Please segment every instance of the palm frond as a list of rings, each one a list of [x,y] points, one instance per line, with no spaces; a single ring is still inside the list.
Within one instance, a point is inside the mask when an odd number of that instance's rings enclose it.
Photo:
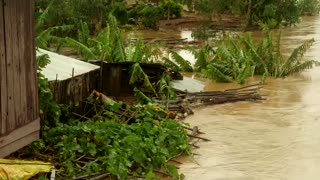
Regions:
[[[183,69],[181,67],[169,59],[170,58],[163,57],[163,63],[165,67],[170,68],[173,70],[177,71],[181,71]]]
[[[71,38],[67,37],[66,39],[65,37],[66,44],[71,47],[78,51],[81,55],[81,56],[87,60],[97,59],[97,58],[90,48],[83,44]]]
[[[286,61],[281,67],[281,70],[280,75],[283,75],[288,74],[289,71],[291,71],[291,68],[296,67],[294,66],[299,65],[303,57],[306,52],[312,45],[315,42],[314,39],[311,39],[305,42],[301,45],[293,50],[292,54],[290,56]]]
[[[36,20],[36,23],[35,28],[36,32],[39,32],[41,28],[44,24],[47,19],[49,14],[49,10],[50,10],[54,1],[55,0],[51,0],[47,7],[46,8],[42,13]]]
[[[90,33],[89,28],[86,22],[80,21],[80,29],[78,31],[78,41],[83,44],[88,46],[88,40],[90,37]]]
[[[240,84],[244,84],[250,76],[251,78],[254,72],[254,68],[248,63],[244,65],[241,69],[236,77],[236,81]]]
[[[291,69],[287,69],[281,72],[278,76],[279,77],[283,77],[297,73],[303,72],[304,71],[308,69],[311,69],[315,63],[315,61],[309,60],[310,61],[301,62],[303,63],[299,62],[295,64],[291,67],[289,68]]]
[[[145,73],[139,64],[140,63],[135,63],[130,69],[130,77],[129,84],[134,84],[139,82],[143,82],[143,83],[142,87],[149,88],[153,93],[157,95],[156,91],[155,91],[154,87],[150,81],[148,75],[146,74]]]
[[[225,44],[218,44],[216,52],[216,56],[218,56],[220,60],[229,61],[229,62],[234,60],[234,56],[233,55],[229,50]]]
[[[215,80],[218,82],[232,82],[232,79],[227,75],[223,72],[218,69],[212,62],[211,65],[210,63],[205,71],[204,71],[208,78]]]
[[[171,56],[176,63],[179,64],[180,68],[181,66],[182,71],[191,72],[193,72],[193,69],[190,62],[186,60],[176,52],[172,51],[171,54]]]
[[[111,46],[111,61],[114,62],[122,62],[126,61],[125,49],[124,48],[121,37],[120,37],[116,39],[115,40]]]
[[[137,97],[140,102],[147,103],[152,102],[152,100],[141,91],[137,88],[136,87],[133,89],[135,97]]]
[[[175,91],[173,89],[169,84],[170,80],[170,78],[164,73],[161,78],[158,82],[157,84],[158,88],[159,91],[158,91],[160,94],[162,99],[167,99],[165,100],[171,99],[175,99],[176,95]]]
[[[50,59],[48,55],[49,54],[42,54],[44,55],[40,55],[36,57],[37,64],[38,70],[40,70],[41,72],[42,68],[43,68],[50,63]]]
[[[196,58],[195,66],[197,69],[197,71],[201,71],[201,69],[205,69],[207,66],[209,62],[209,53],[211,53],[211,50],[207,48],[209,47],[203,46],[205,47],[200,48],[196,54],[195,58]]]
[[[135,50],[132,58],[131,61],[136,62],[144,62],[143,57],[144,56],[143,51],[143,44],[140,38],[139,38],[136,43],[135,48]]]
[[[252,60],[252,64],[254,64],[255,68],[254,72],[257,74],[268,74],[268,72],[269,72],[265,61],[262,59],[263,55],[259,54],[259,52],[261,53],[264,51],[260,51],[259,48],[263,48],[261,50],[265,47],[267,43],[264,41],[261,42],[257,47],[257,48],[253,45],[252,41],[244,40],[243,43],[247,46],[247,50],[251,55]]]

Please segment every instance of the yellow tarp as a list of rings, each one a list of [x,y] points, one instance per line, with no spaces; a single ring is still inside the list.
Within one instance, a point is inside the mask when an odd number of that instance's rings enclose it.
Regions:
[[[0,180],[15,180],[17,179],[22,180],[26,180],[37,174],[41,172],[50,172],[54,167],[52,164],[44,162],[38,161],[32,161],[16,160],[0,159]]]

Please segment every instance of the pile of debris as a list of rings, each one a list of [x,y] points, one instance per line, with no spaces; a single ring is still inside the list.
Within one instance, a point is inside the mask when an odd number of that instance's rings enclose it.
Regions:
[[[257,91],[263,87],[260,83],[246,86],[240,88],[224,90],[225,91],[218,91],[196,92],[191,92],[176,90],[177,94],[177,99],[173,101],[167,101],[168,106],[168,110],[176,113],[176,119],[183,119],[189,115],[193,114],[192,108],[204,106],[209,105],[220,104],[232,102],[245,101],[251,101],[258,102],[265,99]]]
[[[182,91],[177,90],[178,96],[182,99],[187,100],[190,105],[191,103],[191,106],[206,105],[220,104],[232,102],[243,101],[260,101],[265,99],[258,93],[258,90],[262,88],[262,86],[259,82],[259,84],[255,84],[246,86],[240,88],[224,90],[225,91],[216,91],[200,92],[196,92],[190,93]]]

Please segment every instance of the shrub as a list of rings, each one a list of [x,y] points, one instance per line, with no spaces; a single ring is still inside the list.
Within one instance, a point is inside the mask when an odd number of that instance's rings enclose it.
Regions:
[[[114,4],[113,7],[112,13],[120,23],[121,24],[126,24],[128,20],[128,15],[127,10],[124,3],[120,3],[118,2]]]
[[[163,9],[159,7],[153,7],[147,6],[142,10],[143,18],[143,24],[147,27],[157,30],[159,29],[159,22],[161,18],[163,13]]]
[[[320,1],[318,0],[300,0],[299,3],[299,7],[301,14],[306,15],[315,15],[319,14],[320,8]]]
[[[183,4],[178,3],[173,0],[163,0],[162,2],[161,0],[160,7],[164,10],[163,13],[168,19],[173,16],[177,17],[177,18],[181,17],[182,13],[183,6],[181,5]]]

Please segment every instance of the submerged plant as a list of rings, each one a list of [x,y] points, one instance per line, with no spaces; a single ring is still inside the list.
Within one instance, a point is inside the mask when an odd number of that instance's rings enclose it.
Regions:
[[[315,39],[310,39],[298,47],[294,49],[294,50],[288,59],[281,63],[280,67],[279,72],[280,73],[276,74],[276,77],[284,77],[295,73],[299,73],[307,69],[311,69],[315,64],[319,64],[318,62],[311,60],[303,60],[303,57],[306,52],[311,46],[315,41],[313,40]]]
[[[210,53],[200,49],[196,57],[198,70],[204,72],[206,76],[219,82],[228,82],[235,81],[239,83],[245,83],[247,79],[255,75],[262,75],[264,80],[268,76],[277,77],[275,78],[284,77],[296,73],[298,73],[311,68],[319,62],[311,60],[304,60],[303,58],[305,53],[311,46],[314,41],[313,39],[306,41],[300,46],[294,49],[292,53],[288,58],[284,58],[280,51],[280,33],[275,41],[271,32],[262,40],[256,44],[254,43],[251,35],[250,34],[244,37],[238,36],[234,39],[228,36],[218,42],[215,51],[212,51],[213,59],[207,58],[210,57]]]

